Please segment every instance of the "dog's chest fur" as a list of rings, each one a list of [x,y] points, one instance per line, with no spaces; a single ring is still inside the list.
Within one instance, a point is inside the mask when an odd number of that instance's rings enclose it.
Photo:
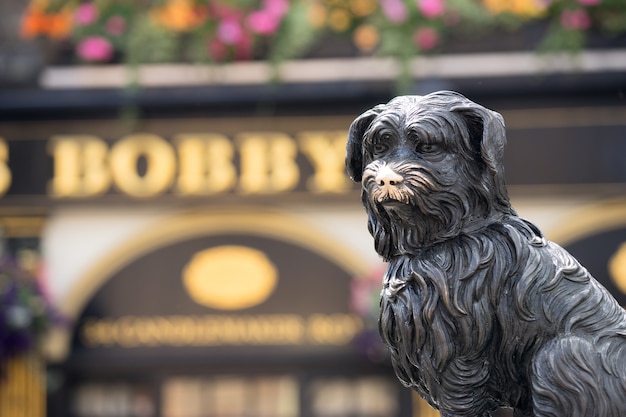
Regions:
[[[528,354],[537,334],[533,312],[526,310],[524,298],[530,285],[516,281],[513,276],[525,281],[524,272],[520,273],[520,265],[528,264],[530,258],[544,244],[524,222],[515,220],[510,224],[496,224],[486,230],[438,244],[412,255],[403,255],[392,258],[385,279],[381,302],[380,328],[382,337],[390,348],[396,373],[405,385],[413,387],[436,405],[457,408],[464,404],[469,408],[491,408],[504,403],[517,403],[524,396],[525,370],[518,367],[516,358]],[[473,398],[454,398],[461,392],[474,393],[466,387],[481,387],[485,391]],[[524,329],[514,335],[506,333],[511,320],[519,321]],[[506,387],[509,392],[506,398],[501,398],[499,393]],[[479,398],[482,404],[474,404]]]

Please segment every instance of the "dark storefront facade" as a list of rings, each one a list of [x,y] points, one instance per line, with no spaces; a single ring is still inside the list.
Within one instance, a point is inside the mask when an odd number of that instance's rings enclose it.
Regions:
[[[388,416],[408,414],[410,409],[410,396],[395,383],[384,363],[371,363],[352,342],[364,327],[363,319],[349,309],[350,283],[359,273],[359,265],[348,265],[349,257],[342,255],[332,242],[320,242],[318,237],[281,215],[261,211],[221,214],[207,211],[175,218],[170,224],[161,224],[134,247],[130,246],[120,253],[123,266],[105,269],[116,272],[93,277],[96,290],[83,307],[72,332],[67,367],[70,389],[64,393],[74,416],[113,415],[160,415],[164,416],[241,415],[269,416],[334,415]]]

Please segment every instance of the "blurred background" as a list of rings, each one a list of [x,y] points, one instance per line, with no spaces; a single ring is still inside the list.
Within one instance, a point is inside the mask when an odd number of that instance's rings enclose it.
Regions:
[[[397,382],[377,335],[376,320],[383,265],[373,249],[357,186],[348,179],[343,168],[348,125],[362,112],[399,94],[423,94],[442,89],[455,90],[503,115],[507,126],[506,175],[514,208],[578,259],[626,306],[626,4],[621,0],[220,0],[101,1],[3,0],[0,4],[0,411],[1,417],[430,417],[439,415]]]

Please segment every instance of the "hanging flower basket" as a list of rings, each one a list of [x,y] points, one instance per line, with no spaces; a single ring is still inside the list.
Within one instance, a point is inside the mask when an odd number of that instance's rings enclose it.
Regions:
[[[47,332],[52,326],[61,324],[62,320],[46,298],[37,279],[30,273],[13,262],[5,259],[0,261],[0,384],[6,373],[7,364],[13,359],[37,352]]]
[[[591,32],[609,38],[626,33],[626,3],[622,0],[303,0],[89,0],[31,0],[22,20],[21,31],[25,38],[45,37],[53,41],[61,52],[61,63],[99,63],[126,62],[132,64],[159,62],[219,62],[262,59],[275,62],[314,55],[329,50],[327,46],[341,39],[342,50],[349,54],[387,56],[405,60],[416,55],[448,50],[467,37],[485,38],[489,35],[540,24],[544,29],[536,46],[546,50],[577,51],[585,47]]]

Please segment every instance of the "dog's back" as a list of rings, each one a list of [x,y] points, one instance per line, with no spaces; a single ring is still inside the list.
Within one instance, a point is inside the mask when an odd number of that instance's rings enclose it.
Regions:
[[[538,287],[530,291],[530,303],[535,300],[535,313],[539,322],[549,333],[532,360],[530,378],[534,416],[577,416],[616,417],[626,416],[626,312],[606,289],[602,286],[564,249],[553,243],[548,242],[537,250],[540,262],[547,265],[551,259],[554,268],[550,275],[538,277]]]

